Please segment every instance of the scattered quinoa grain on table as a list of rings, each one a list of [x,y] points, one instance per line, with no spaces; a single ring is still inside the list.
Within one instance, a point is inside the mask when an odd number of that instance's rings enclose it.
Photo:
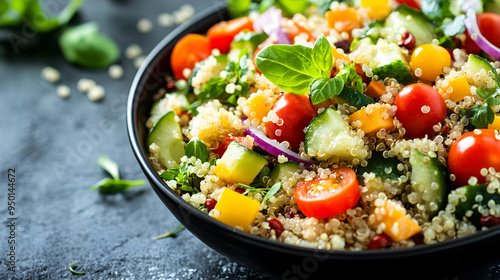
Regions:
[[[174,48],[171,64],[174,73],[165,77],[165,85],[158,91],[145,125],[150,130],[147,141],[150,163],[167,185],[187,202],[209,216],[239,230],[280,242],[305,247],[332,250],[398,249],[444,242],[487,230],[500,222],[500,57],[499,34],[481,33],[469,21],[494,20],[500,23],[500,15],[494,13],[450,11],[452,18],[428,19],[433,16],[390,0],[341,3],[335,1],[328,7],[319,8],[313,4],[293,16],[273,6],[216,24],[204,34],[191,34],[181,39]],[[193,15],[192,7],[185,6],[171,15],[159,15],[158,23],[167,27],[173,19],[177,24]],[[466,16],[464,28],[446,29],[447,37],[436,33],[437,22],[448,22]],[[141,57],[139,52],[126,49],[129,58]],[[478,49],[471,48],[469,40],[476,40]],[[441,2],[441,9],[450,8]]]

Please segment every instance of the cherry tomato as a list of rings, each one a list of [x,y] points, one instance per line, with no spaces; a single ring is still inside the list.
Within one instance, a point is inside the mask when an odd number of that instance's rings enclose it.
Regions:
[[[230,134],[227,134],[222,143],[214,150],[212,151],[215,152],[219,157],[223,157],[222,156],[227,149],[228,146],[231,142],[236,141],[238,142],[249,149],[253,149],[253,144],[249,139],[244,136],[234,136]]]
[[[395,1],[401,5],[404,4],[412,8],[419,10],[421,10],[420,5],[421,0],[397,0]]]
[[[447,49],[437,45],[431,44],[423,44],[414,49],[412,53],[410,62],[410,66],[414,72],[420,79],[431,82],[435,81],[437,76],[444,74],[443,68],[451,66],[451,57]],[[420,69],[420,74],[417,74],[417,69]]]
[[[207,36],[210,42],[211,49],[217,49],[223,54],[229,52],[231,43],[237,34],[244,30],[253,31],[253,21],[248,17],[240,17],[227,21],[223,21],[216,24],[211,27],[207,32]]]
[[[493,13],[482,13],[477,15],[477,22],[481,33],[487,40],[498,48],[500,48],[500,15]]]
[[[449,153],[448,162],[448,166],[450,173],[455,175],[456,178],[453,184],[457,187],[468,185],[468,181],[471,176],[475,176],[480,184],[485,182],[485,177],[481,175],[481,169],[493,167],[497,172],[500,171],[500,136],[492,129],[477,129],[472,132],[462,135],[452,146]]]
[[[351,168],[341,167],[332,170],[332,175],[325,179],[321,179],[319,175],[310,181],[303,181],[298,183],[294,193],[294,197],[299,209],[305,216],[319,218],[317,219],[326,218],[340,214],[357,205],[360,197],[360,192],[358,183],[355,172]]]
[[[275,122],[270,121],[265,123],[268,137],[276,140],[279,142],[287,141],[290,145],[289,147],[291,150],[298,151],[301,142],[304,141],[305,137],[304,129],[308,126],[311,120],[316,116],[317,112],[316,110],[310,101],[308,95],[296,95],[292,93],[286,93],[281,95],[271,109],[280,119]]]
[[[172,51],[171,58],[171,67],[174,75],[176,79],[186,79],[183,75],[183,70],[186,68],[193,69],[196,63],[201,61],[211,55],[211,50],[208,38],[202,35],[196,34],[188,34],[177,42]]]
[[[433,126],[444,121],[446,117],[446,106],[440,94],[431,86],[424,84],[412,84],[403,88],[396,96],[394,104],[397,107],[396,116],[402,124],[406,131],[406,138],[422,138],[427,134],[429,138],[433,136],[437,133],[433,130]]]

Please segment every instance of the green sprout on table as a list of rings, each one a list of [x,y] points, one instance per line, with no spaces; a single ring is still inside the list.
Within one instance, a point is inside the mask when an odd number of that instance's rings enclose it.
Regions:
[[[98,164],[112,176],[112,178],[105,178],[101,180],[92,186],[90,189],[91,191],[99,189],[100,193],[107,194],[114,194],[126,191],[133,187],[138,186],[145,184],[145,180],[124,180],[120,179],[118,166],[116,162],[112,161],[108,156],[102,155],[98,160]]]
[[[76,262],[72,262],[69,266],[69,270],[74,274],[81,275],[85,274],[85,272],[77,271],[74,270],[74,267],[78,261],[74,261]]]
[[[183,225],[181,224],[174,229],[164,234],[159,235],[151,238],[153,239],[151,240],[156,240],[168,237],[175,237],[176,233],[183,228]]]

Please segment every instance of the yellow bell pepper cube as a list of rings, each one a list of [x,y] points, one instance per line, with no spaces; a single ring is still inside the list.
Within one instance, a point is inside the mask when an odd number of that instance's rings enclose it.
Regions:
[[[400,204],[391,200],[387,200],[383,206],[380,206],[375,209],[374,213],[378,222],[386,224],[383,230],[384,233],[389,236],[392,240],[397,242],[402,240],[406,240],[417,233],[421,231],[421,228],[415,220],[406,214],[406,209]]]
[[[260,203],[246,196],[239,193],[228,188],[225,188],[221,196],[214,209],[214,210],[219,212],[213,217],[219,221],[223,223],[232,227],[238,226],[245,229],[252,223],[256,216],[259,210]]]
[[[496,115],[495,116],[494,122],[488,125],[488,128],[491,129],[495,129],[500,130],[500,115],[498,114]]]
[[[351,122],[355,122],[359,121],[361,124],[358,128],[362,130],[367,134],[377,132],[382,129],[386,129],[386,131],[390,131],[395,128],[393,122],[393,116],[389,115],[388,108],[379,104],[371,104],[359,110],[350,115],[349,118]]]
[[[265,97],[261,95],[256,95],[252,96],[247,100],[246,105],[250,110],[251,111],[249,116],[252,118],[255,118],[261,121],[262,121],[263,117],[267,116],[267,115],[271,109],[272,104],[270,104],[268,100]]]
[[[369,8],[368,15],[371,19],[380,20],[384,19],[391,13],[391,9],[390,5],[389,0],[361,0],[361,6],[367,8]]]
[[[466,96],[472,96],[470,86],[467,80],[466,76],[460,76],[449,81],[448,85],[445,90],[445,92],[449,92],[450,87],[452,89],[451,93],[448,93],[448,96],[451,101],[456,102],[463,100]]]

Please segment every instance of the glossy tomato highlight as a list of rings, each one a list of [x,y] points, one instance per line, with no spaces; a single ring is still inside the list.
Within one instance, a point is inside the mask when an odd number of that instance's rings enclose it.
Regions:
[[[314,217],[320,219],[329,217],[340,214],[357,205],[360,195],[359,185],[354,171],[350,168],[343,167],[331,170],[334,177],[330,176],[324,180],[319,175],[310,181],[300,181],[294,191],[294,197],[300,211],[307,217]]]
[[[469,184],[468,182],[471,176],[477,177],[477,184],[485,183],[485,177],[481,174],[481,170],[484,169],[494,168],[497,172],[500,171],[500,136],[492,129],[478,129],[463,135],[453,144],[450,150],[448,160],[448,167],[451,175],[453,173],[456,178],[454,182],[455,187],[461,187]]]
[[[197,62],[199,62],[210,56],[211,52],[210,44],[208,38],[202,35],[196,34],[189,34],[184,37],[178,41],[172,51],[171,60],[171,67],[174,75],[176,79],[186,79],[183,75],[183,70],[187,68],[192,70]]]

